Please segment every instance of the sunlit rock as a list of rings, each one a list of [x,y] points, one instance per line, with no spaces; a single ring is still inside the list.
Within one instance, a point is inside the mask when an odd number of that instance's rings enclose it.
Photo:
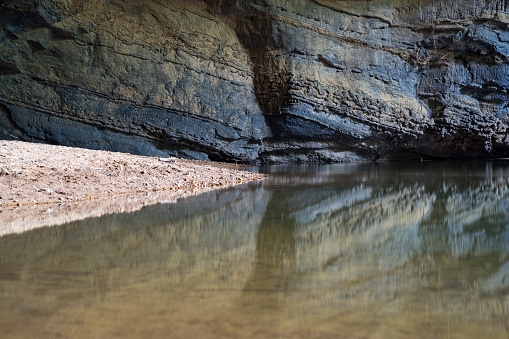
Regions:
[[[505,1],[457,1],[447,5],[441,0],[419,1],[339,1],[325,0],[292,2],[277,0],[243,1],[98,1],[71,0],[31,1],[6,0],[0,6],[0,137],[155,155],[175,155],[204,159],[252,162],[322,162],[441,158],[487,158],[508,156],[508,101],[509,14]]]

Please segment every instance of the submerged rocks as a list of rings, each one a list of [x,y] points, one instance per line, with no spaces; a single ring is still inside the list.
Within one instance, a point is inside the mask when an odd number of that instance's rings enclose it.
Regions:
[[[509,15],[506,1],[466,1],[446,5],[440,0],[342,1],[320,0],[293,2],[274,0],[242,1],[89,1],[79,0],[23,1],[5,0],[0,6],[0,138],[32,140],[98,149],[127,151],[138,154],[249,162],[321,162],[435,158],[485,158],[507,156],[509,152],[507,100],[508,96]]]

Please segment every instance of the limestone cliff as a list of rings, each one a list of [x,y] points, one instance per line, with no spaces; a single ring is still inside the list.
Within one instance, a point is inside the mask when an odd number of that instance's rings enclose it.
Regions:
[[[467,0],[450,3],[438,0],[396,0],[350,1],[328,0],[188,0],[0,0],[0,137],[155,155],[169,154],[214,160],[280,162],[389,160],[393,159],[499,157],[508,155],[509,17],[508,0]]]

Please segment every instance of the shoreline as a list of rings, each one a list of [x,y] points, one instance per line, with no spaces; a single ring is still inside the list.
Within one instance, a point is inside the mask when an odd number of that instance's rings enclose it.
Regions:
[[[265,175],[236,169],[236,165],[174,158],[158,158],[113,152],[17,141],[2,141],[0,143],[0,236],[12,233],[18,233],[39,227],[55,225],[105,214],[135,211],[145,206],[160,203],[170,203],[179,199],[217,189],[265,179]]]

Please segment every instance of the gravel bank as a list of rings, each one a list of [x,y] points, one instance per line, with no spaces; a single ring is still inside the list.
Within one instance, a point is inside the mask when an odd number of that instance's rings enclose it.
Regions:
[[[0,141],[0,235],[28,230],[37,227],[53,225],[108,213],[132,211],[150,204],[166,202],[216,189],[264,179],[264,175],[240,170],[234,165],[169,158],[146,157],[129,154],[15,141]]]

